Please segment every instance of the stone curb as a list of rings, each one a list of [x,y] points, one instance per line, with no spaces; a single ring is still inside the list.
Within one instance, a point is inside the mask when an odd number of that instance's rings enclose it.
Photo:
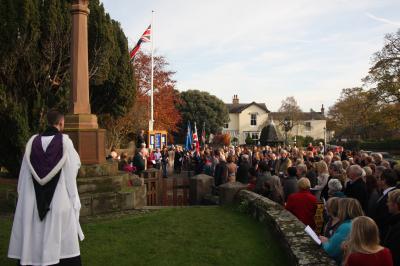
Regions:
[[[239,207],[244,208],[255,218],[261,222],[265,223],[272,228],[277,237],[281,242],[280,244],[288,251],[289,259],[292,265],[307,266],[314,265],[318,265],[335,266],[336,264],[324,251],[324,250],[315,243],[304,231],[305,225],[301,222],[292,214],[286,210],[281,205],[253,192],[246,190],[242,190],[238,193]]]

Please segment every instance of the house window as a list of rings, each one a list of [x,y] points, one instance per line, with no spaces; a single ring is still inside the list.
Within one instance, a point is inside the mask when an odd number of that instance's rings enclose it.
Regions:
[[[227,128],[225,129],[229,128],[229,124],[228,123],[224,123],[224,128]]]
[[[251,118],[250,125],[252,126],[256,126],[257,124],[257,118],[256,114],[251,114]]]
[[[311,131],[311,122],[305,122],[304,127],[305,125],[305,131]]]
[[[258,140],[259,138],[259,134],[257,133],[251,133],[251,138],[254,140]]]

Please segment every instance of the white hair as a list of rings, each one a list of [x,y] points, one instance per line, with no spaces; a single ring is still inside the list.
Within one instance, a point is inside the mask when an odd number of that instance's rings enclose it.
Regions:
[[[342,190],[342,186],[341,182],[337,179],[333,179],[335,178],[331,179],[328,183],[328,187],[330,192],[335,192],[340,191]]]
[[[296,169],[302,170],[303,173],[306,173],[307,171],[307,166],[303,163],[296,165]]]
[[[244,154],[240,157],[242,157],[242,159],[247,160],[249,159],[249,155],[248,154]]]
[[[348,170],[350,175],[354,174],[355,175],[358,177],[362,177],[365,176],[365,171],[358,165],[351,165]]]
[[[374,159],[374,160],[378,157],[381,161],[383,158],[383,157],[381,153],[372,153],[371,155]]]

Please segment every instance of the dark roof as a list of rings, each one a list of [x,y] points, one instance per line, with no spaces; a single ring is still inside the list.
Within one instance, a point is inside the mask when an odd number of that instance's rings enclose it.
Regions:
[[[250,103],[243,103],[235,104],[229,103],[231,104],[226,104],[226,105],[228,109],[229,113],[240,113],[248,107],[254,104],[255,105],[256,105],[263,110],[268,113],[270,112],[267,108],[265,104],[266,103],[260,103],[252,102]]]
[[[301,112],[299,119],[304,121],[309,120],[326,120],[326,119],[325,115],[320,112],[312,111],[310,112]],[[276,120],[283,120],[285,115],[285,113],[281,112],[270,112],[269,116]]]
[[[277,143],[281,143],[283,142],[283,138],[280,133],[278,129],[277,131],[276,125],[271,121],[270,121],[263,131],[265,130],[265,136],[261,136],[265,138],[266,139],[261,140],[261,139],[259,140],[265,143],[262,145],[269,145]]]

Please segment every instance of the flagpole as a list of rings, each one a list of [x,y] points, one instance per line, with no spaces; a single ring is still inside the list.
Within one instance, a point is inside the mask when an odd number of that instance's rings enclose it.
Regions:
[[[151,33],[151,100],[150,98],[151,104],[150,102],[151,108],[151,115],[149,123],[149,131],[153,131],[154,121],[154,95],[153,97],[154,91],[154,59],[153,55],[154,47],[154,11],[152,11]]]
[[[204,139],[203,137],[203,133],[202,135],[202,139],[203,145],[204,147],[206,143],[206,137],[205,126],[205,122],[203,122],[203,132],[202,133],[204,132]]]

